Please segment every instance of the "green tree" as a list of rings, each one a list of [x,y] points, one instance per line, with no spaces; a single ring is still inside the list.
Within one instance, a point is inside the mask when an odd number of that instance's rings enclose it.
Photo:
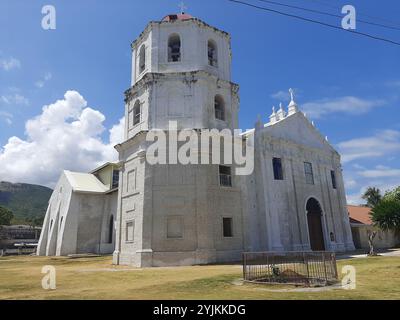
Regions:
[[[372,210],[372,218],[373,222],[383,230],[391,230],[396,232],[400,232],[400,199],[392,196],[392,194],[388,192],[383,198]]]
[[[396,200],[400,201],[400,186],[390,191],[386,192],[384,198],[387,199]]]
[[[371,208],[375,207],[380,201],[381,201],[382,197],[381,193],[379,189],[374,187],[368,187],[366,191],[364,193],[362,197],[363,199],[367,201],[367,206]]]
[[[0,206],[0,225],[10,225],[11,221],[13,218],[14,217],[12,212],[9,210],[5,208]]]

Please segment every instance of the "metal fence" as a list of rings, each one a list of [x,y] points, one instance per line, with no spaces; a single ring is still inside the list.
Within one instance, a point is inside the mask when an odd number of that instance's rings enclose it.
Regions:
[[[338,278],[335,253],[323,251],[297,252],[247,252],[243,253],[243,277],[245,281],[261,283],[281,283],[300,284],[308,286],[318,286],[331,284],[337,281]]]

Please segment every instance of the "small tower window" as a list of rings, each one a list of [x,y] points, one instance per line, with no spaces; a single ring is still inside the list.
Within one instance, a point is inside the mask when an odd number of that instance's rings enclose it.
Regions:
[[[217,47],[214,41],[213,40],[209,40],[208,43],[208,64],[211,66],[217,67],[218,62],[217,57]]]
[[[146,60],[145,45],[142,45],[139,52],[139,73],[142,73],[145,69],[146,64]]]
[[[134,126],[140,123],[141,113],[141,108],[139,100],[138,99],[135,103],[133,110],[133,124]]]
[[[219,165],[219,174],[220,186],[228,187],[232,187],[232,182],[231,167],[222,165]]]
[[[214,104],[215,112],[215,118],[224,121],[225,119],[225,111],[224,102],[221,96],[217,95],[218,96],[215,96]]]
[[[336,171],[331,170],[331,177],[332,187],[333,189],[337,189],[336,179],[335,172]]]
[[[283,174],[282,163],[281,158],[274,158],[272,159],[273,167],[274,179],[277,180],[283,180]]]
[[[168,40],[168,62],[177,62],[181,61],[181,43],[180,38],[178,34],[174,34],[170,36]]]

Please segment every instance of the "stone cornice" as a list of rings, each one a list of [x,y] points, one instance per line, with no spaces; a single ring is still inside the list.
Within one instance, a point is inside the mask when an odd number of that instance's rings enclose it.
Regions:
[[[138,142],[136,138],[142,135],[147,134],[148,130],[143,130],[141,131],[140,131],[132,137],[128,139],[123,142],[116,145],[113,147],[119,152],[120,152],[133,145]]]
[[[157,81],[164,81],[174,79],[179,79],[188,82],[195,82],[202,79],[207,80],[213,79],[218,82],[221,86],[230,87],[232,88],[232,92],[237,95],[239,89],[239,85],[235,83],[217,78],[216,76],[206,71],[202,70],[198,70],[196,71],[179,72],[161,73],[155,73],[149,72],[145,74],[142,78],[131,87],[125,91],[125,103],[128,103],[136,93],[136,92]]]
[[[193,23],[197,24],[200,27],[205,27],[210,29],[216,32],[221,34],[222,36],[227,37],[230,41],[230,35],[228,32],[224,31],[212,26],[197,18],[192,18],[184,20],[166,21],[151,21],[147,24],[145,28],[140,34],[131,44],[132,51],[135,48],[137,43],[141,41],[144,37],[148,35],[153,27],[157,25],[170,24],[179,25],[179,24],[183,25]]]

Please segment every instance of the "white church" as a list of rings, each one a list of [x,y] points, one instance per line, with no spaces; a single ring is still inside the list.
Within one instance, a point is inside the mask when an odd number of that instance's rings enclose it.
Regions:
[[[235,175],[234,165],[218,164],[150,164],[146,160],[146,153],[150,145],[145,135],[152,130],[168,130],[169,121],[177,121],[178,129],[231,129],[238,129],[239,86],[231,81],[231,54],[230,35],[188,14],[182,13],[165,16],[161,21],[151,22],[132,44],[132,73],[131,86],[125,93],[125,140],[115,147],[119,154],[119,163],[107,163],[89,173],[63,171],[50,199],[37,251],[38,255],[56,256],[84,253],[113,254],[113,263],[141,267],[187,265],[239,261],[243,251],[299,251],[314,250],[345,251],[354,249],[347,210],[340,158],[337,152],[298,108],[291,91],[291,100],[287,108],[273,109],[267,123],[257,122],[255,128],[240,135],[243,142],[251,141],[254,148],[254,169],[251,175]]]

